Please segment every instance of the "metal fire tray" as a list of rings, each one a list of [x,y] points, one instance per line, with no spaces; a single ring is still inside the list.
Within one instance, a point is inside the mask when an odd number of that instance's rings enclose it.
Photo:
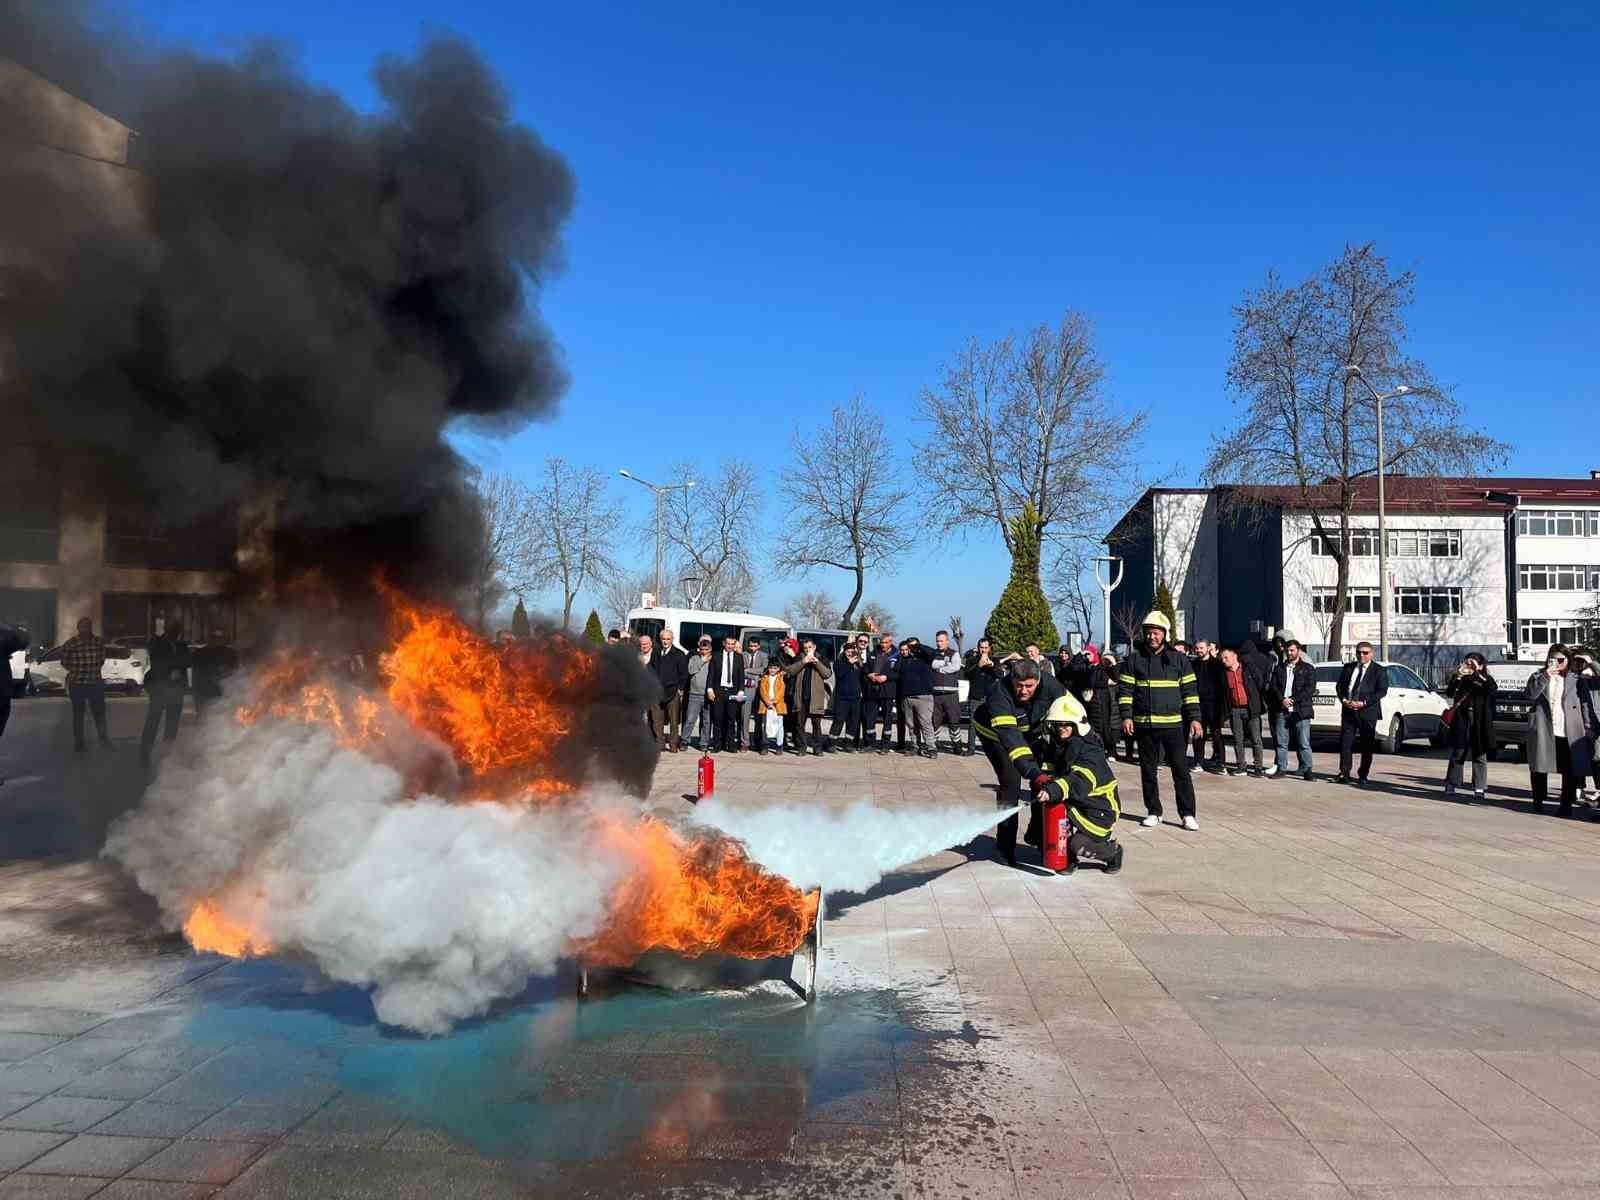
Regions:
[[[721,982],[709,985],[715,987],[745,987],[769,980],[776,980],[788,986],[807,1004],[814,1003],[817,997],[817,983],[826,907],[824,894],[818,888],[816,919],[795,954],[766,960],[754,960],[759,966],[752,967],[752,960],[724,959],[725,963],[743,965],[740,974],[745,977],[733,983]],[[646,986],[671,987],[649,972],[637,967],[606,972]],[[580,957],[577,961],[577,995],[581,1000],[589,996],[591,969],[598,975],[603,968],[593,968]],[[797,970],[803,953],[804,969]],[[782,970],[784,974],[774,974],[774,970]]]

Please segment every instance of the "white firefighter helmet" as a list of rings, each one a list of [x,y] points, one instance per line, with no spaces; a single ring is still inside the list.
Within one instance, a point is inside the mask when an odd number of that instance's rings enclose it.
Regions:
[[[1045,722],[1048,726],[1066,723],[1082,728],[1087,724],[1087,714],[1082,704],[1074,697],[1069,694],[1065,694],[1054,700],[1046,714]]]
[[[1169,637],[1171,634],[1171,623],[1165,613],[1159,610],[1153,610],[1146,615],[1141,623],[1141,627],[1156,627],[1162,629]]]

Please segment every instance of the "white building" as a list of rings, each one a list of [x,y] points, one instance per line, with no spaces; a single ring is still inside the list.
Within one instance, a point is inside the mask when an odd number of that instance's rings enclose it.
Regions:
[[[1473,478],[1457,480],[1394,478],[1387,481],[1386,516],[1390,655],[1435,678],[1471,649],[1497,660],[1508,657],[1538,660],[1552,642],[1583,642],[1597,636],[1580,616],[1600,595],[1600,471],[1587,479]],[[1150,489],[1114,527],[1105,542],[1125,560],[1124,580],[1112,597],[1114,611],[1147,610],[1163,580],[1174,596],[1180,638],[1211,637],[1226,643],[1288,629],[1321,658],[1330,642],[1338,564],[1325,550],[1310,513],[1292,488],[1258,488],[1247,493],[1258,503],[1246,510],[1230,489]],[[1375,482],[1368,480],[1350,518],[1349,600],[1340,639],[1347,656],[1359,640],[1379,641],[1379,587]],[[1325,531],[1338,530],[1323,510]]]

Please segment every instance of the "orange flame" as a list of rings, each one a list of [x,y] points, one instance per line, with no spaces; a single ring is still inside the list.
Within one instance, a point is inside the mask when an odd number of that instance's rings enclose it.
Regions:
[[[740,842],[714,835],[690,840],[658,819],[646,818],[632,828],[608,822],[603,835],[636,856],[640,866],[618,889],[607,928],[581,948],[585,960],[597,966],[621,967],[633,964],[647,950],[662,948],[693,958],[712,952],[750,958],[777,957],[795,952],[815,922],[819,895],[807,895],[749,860]]]
[[[212,900],[204,900],[195,906],[183,925],[184,936],[196,950],[238,958],[271,953],[273,947],[258,935],[226,913]]]
[[[440,739],[466,774],[466,798],[530,800],[572,790],[573,784],[557,775],[556,752],[588,691],[595,653],[563,640],[538,646],[485,639],[445,610],[418,604],[380,583],[394,618],[398,638],[380,660],[384,703],[360,687],[346,665],[307,652],[279,652],[255,673],[253,699],[236,709],[237,720],[248,725],[267,717],[329,728],[341,745],[377,757],[397,757],[418,728]],[[651,949],[666,948],[691,957],[716,952],[745,957],[781,956],[796,950],[815,921],[817,901],[750,861],[737,841],[710,834],[688,838],[653,817],[632,826],[609,820],[599,835],[637,864],[614,898],[609,923],[582,951],[595,966],[627,966]],[[213,898],[198,903],[183,926],[195,948],[236,956],[270,953],[272,948],[239,919],[234,904],[226,910]],[[415,771],[407,778],[413,792],[431,788],[432,779]]]

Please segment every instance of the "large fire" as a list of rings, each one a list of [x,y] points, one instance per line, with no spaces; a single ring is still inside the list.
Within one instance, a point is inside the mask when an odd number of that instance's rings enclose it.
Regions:
[[[370,678],[362,678],[364,664],[301,653],[276,655],[255,672],[249,699],[235,710],[242,724],[269,719],[314,723],[328,729],[341,745],[386,762],[425,733],[447,749],[460,776],[451,783],[461,802],[556,803],[573,785],[558,775],[557,746],[579,718],[593,681],[594,651],[555,636],[540,644],[485,639],[445,610],[418,604],[386,588],[395,637]],[[625,966],[658,947],[692,957],[714,952],[753,958],[792,954],[816,920],[817,901],[750,861],[739,842],[707,831],[686,834],[651,816],[630,823],[610,819],[597,833],[611,851],[625,856],[633,868],[612,899],[607,926],[574,950],[596,966]],[[209,896],[196,903],[182,927],[194,948],[240,957],[274,950],[249,920],[248,881],[237,881],[226,896]],[[438,774],[413,770],[406,778],[413,792],[441,790]]]

